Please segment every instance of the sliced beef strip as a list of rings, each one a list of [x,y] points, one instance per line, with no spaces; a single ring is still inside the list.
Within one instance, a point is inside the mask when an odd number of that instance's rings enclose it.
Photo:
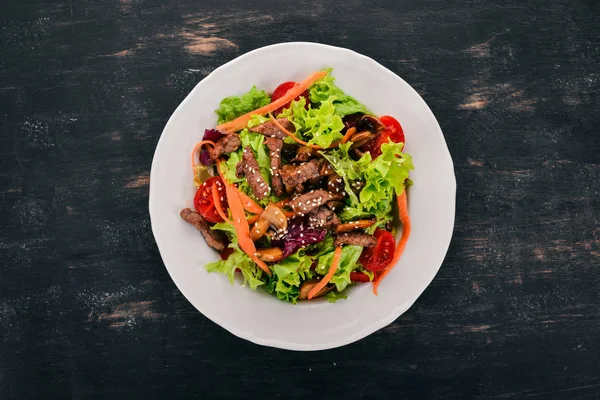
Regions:
[[[238,134],[232,133],[222,137],[215,143],[215,147],[211,150],[210,155],[211,162],[214,162],[217,158],[223,154],[228,154],[237,150],[241,145],[241,141]]]
[[[322,206],[312,211],[307,215],[308,221],[308,226],[311,228],[321,228],[334,231],[340,221],[336,214],[330,209],[325,206]]]
[[[319,172],[317,166],[313,163],[306,163],[301,165],[295,166],[290,164],[283,166],[281,172],[281,176],[286,187],[290,187],[295,188],[296,186],[305,182],[308,180],[319,177]]]
[[[338,193],[344,193],[344,184],[343,180],[339,175],[335,174],[331,175],[327,178],[327,188],[329,192],[337,194]]]
[[[249,146],[244,148],[242,160],[238,164],[236,167],[236,173],[239,177],[243,172],[255,196],[260,200],[266,197],[270,193],[270,188],[264,179],[260,172],[260,168],[252,150]]]
[[[288,136],[272,121],[268,121],[248,129],[252,132],[259,133],[267,137],[282,139],[283,140]],[[276,121],[287,130],[292,133],[296,132],[295,131],[295,125],[286,118],[280,118],[276,120]]]
[[[343,195],[334,195],[326,191],[321,189],[322,190],[313,190],[297,197],[290,201],[289,205],[297,216],[301,216],[306,214],[332,200],[341,200],[343,197]]]
[[[377,245],[377,239],[372,235],[366,233],[360,232],[349,232],[340,234],[335,238],[334,243],[335,246],[346,245],[356,245],[366,247],[373,247]]]
[[[285,192],[285,190],[282,179],[280,175],[282,164],[281,155],[283,146],[283,142],[281,139],[268,137],[265,141],[265,144],[268,148],[270,152],[270,161],[272,178],[271,179],[271,183],[273,191],[276,196],[282,196]]]
[[[325,205],[333,211],[339,210],[343,208],[344,206],[344,202],[336,200],[332,200],[334,201],[330,201]]]
[[[218,251],[224,251],[227,245],[227,240],[223,232],[211,230],[209,224],[199,213],[195,212],[188,208],[181,209],[180,215],[183,220],[192,225],[202,234],[208,245]]]

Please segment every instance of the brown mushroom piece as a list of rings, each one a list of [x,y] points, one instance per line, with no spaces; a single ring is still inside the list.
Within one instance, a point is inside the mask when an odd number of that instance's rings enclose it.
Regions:
[[[319,283],[319,280],[310,280],[303,282],[300,286],[299,300],[304,300],[308,299],[308,294],[313,287]],[[336,285],[327,285],[317,293],[313,298],[321,297],[334,289]]]
[[[374,138],[375,138],[376,134],[369,131],[362,131],[353,135],[350,139],[350,141],[354,144],[352,144],[351,148],[360,147]]]
[[[253,226],[250,232],[251,240],[256,241],[266,235],[268,229],[272,227],[277,233],[281,233],[287,231],[287,219],[282,209],[274,204],[272,203],[267,206]]]
[[[257,257],[261,260],[267,262],[275,262],[280,261],[283,257],[283,250],[277,247],[270,247],[272,248],[257,249]]]
[[[361,117],[356,126],[357,131],[360,132],[364,131],[368,131],[372,133],[378,133],[385,129],[385,125],[377,118],[373,116],[369,115],[365,115]]]

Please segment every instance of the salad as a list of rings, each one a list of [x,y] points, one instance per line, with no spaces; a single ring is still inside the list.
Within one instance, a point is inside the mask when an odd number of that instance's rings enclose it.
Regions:
[[[314,72],[302,82],[284,82],[270,95],[254,86],[245,95],[225,97],[215,112],[218,116],[217,127],[205,130],[203,139],[192,150],[192,165],[197,191],[193,200],[194,209],[184,208],[179,216],[199,230],[208,245],[220,253],[221,260],[205,265],[207,271],[226,274],[232,283],[237,273],[252,290],[263,288],[281,300],[293,303],[325,296],[331,303],[346,296],[346,289],[353,284],[372,282],[375,295],[380,283],[398,261],[410,234],[410,220],[407,208],[406,188],[412,184],[408,174],[413,167],[411,156],[403,152],[405,141],[401,124],[393,116],[376,116],[367,107],[335,86],[332,69]],[[402,224],[402,232],[396,245],[395,220]]]

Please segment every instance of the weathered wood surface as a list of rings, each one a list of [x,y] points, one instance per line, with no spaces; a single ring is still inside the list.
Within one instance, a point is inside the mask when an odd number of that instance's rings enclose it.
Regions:
[[[492,0],[278,1],[209,1],[91,0],[35,1],[7,0],[0,7],[0,399],[125,398],[216,398],[279,397],[443,399],[499,398],[600,399],[600,3],[595,0]],[[454,160],[458,185],[456,229],[447,258],[435,280],[415,305],[392,325],[353,345],[321,353],[294,353],[256,346],[234,337],[202,316],[179,293],[162,264],[150,230],[147,208],[150,163],[157,140],[170,114],[199,80],[223,63],[249,50],[278,41],[316,41],[350,48],[373,57],[407,80],[425,98],[440,122]]]

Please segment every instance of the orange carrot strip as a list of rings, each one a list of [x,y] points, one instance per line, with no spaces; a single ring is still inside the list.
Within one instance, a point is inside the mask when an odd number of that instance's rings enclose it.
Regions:
[[[233,221],[232,222],[236,232],[239,247],[266,273],[270,276],[271,272],[268,266],[263,261],[258,258],[255,245],[250,236],[249,226],[239,194],[239,190],[232,184],[223,179],[225,184],[229,208],[231,212]]]
[[[270,112],[268,114],[270,118],[279,129],[288,136],[301,145],[316,149],[322,149],[322,147],[318,146],[319,145],[310,144],[298,138],[292,133],[290,132],[281,125],[273,116]]]
[[[247,219],[249,225],[252,224],[254,224],[260,217],[260,215],[251,215],[253,216],[248,216]]]
[[[303,92],[309,88],[312,84],[326,76],[328,72],[322,71],[318,71],[312,73],[304,80],[292,88],[282,97],[266,105],[239,117],[229,122],[217,126],[216,129],[223,132],[232,133],[242,129],[247,126],[248,123],[254,114],[263,115],[274,111],[290,102],[297,97]]]
[[[342,247],[338,246],[335,250],[332,261],[332,263],[327,274],[309,291],[308,296],[309,301],[326,286],[333,277],[339,265],[341,257],[342,251]]]
[[[287,218],[291,218],[295,215],[294,212],[290,211],[284,211],[284,216]]]
[[[263,209],[260,205],[247,195],[241,191],[238,191],[243,208],[247,211],[254,214],[259,214],[263,212],[264,211]]]
[[[217,184],[213,182],[212,189],[212,195],[215,208],[220,217],[225,221],[231,223],[231,221],[223,210],[221,200],[221,196],[218,192]]]
[[[339,140],[332,143],[329,147],[329,148],[333,148],[337,147],[341,144],[343,144],[349,141],[352,136],[356,133],[356,127],[352,127],[347,130],[347,131],[343,138]]]
[[[215,145],[216,144],[212,141],[208,140],[203,140],[195,145],[192,152],[192,168],[194,173],[195,173],[194,169],[197,164],[196,161],[196,155],[203,145],[211,145],[214,149]]]
[[[404,250],[411,233],[411,221],[408,212],[406,188],[401,195],[396,197],[399,213],[400,220],[403,226],[402,235],[398,243],[390,266],[377,275],[373,282],[373,291],[376,296],[378,293],[378,288],[379,284],[394,267],[400,258]]]
[[[274,204],[281,208],[288,205],[291,202],[291,198],[288,197],[289,198],[282,199]]]

